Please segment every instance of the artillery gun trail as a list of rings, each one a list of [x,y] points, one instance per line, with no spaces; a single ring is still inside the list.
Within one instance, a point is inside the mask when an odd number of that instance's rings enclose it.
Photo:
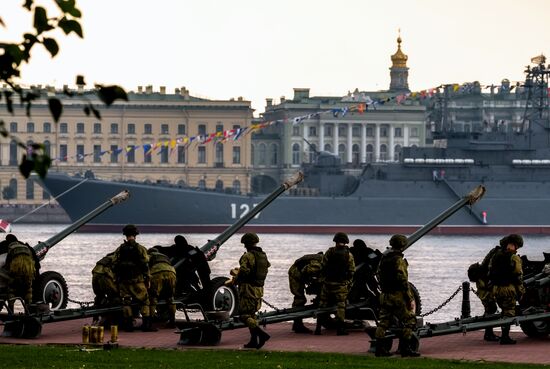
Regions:
[[[48,304],[51,310],[57,310],[65,308],[68,302],[68,289],[66,281],[60,273],[53,271],[47,271],[40,274],[33,286],[33,302],[40,302]],[[74,232],[87,222],[96,217],[111,207],[125,201],[129,196],[129,191],[123,191],[99,206],[44,242],[40,242],[36,245],[33,248],[39,260],[43,260],[50,249],[60,242],[69,235]],[[7,297],[7,285],[9,277],[6,271],[0,267],[0,302],[1,300],[0,310]],[[0,256],[0,265],[4,265],[6,257],[6,253]]]

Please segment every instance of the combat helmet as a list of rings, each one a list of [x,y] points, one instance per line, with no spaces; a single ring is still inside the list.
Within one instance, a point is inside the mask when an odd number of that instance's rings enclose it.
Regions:
[[[342,232],[338,232],[334,235],[333,240],[334,242],[347,244],[349,243],[349,239],[346,233]]]
[[[516,245],[517,248],[521,248],[523,245],[523,239],[521,235],[517,234],[511,234],[506,237],[506,244],[511,243],[515,245]]]
[[[139,232],[136,226],[132,224],[127,224],[129,225],[124,226],[122,230],[123,235],[126,236],[135,236],[139,234]]]
[[[389,243],[392,248],[398,250],[402,250],[407,246],[408,242],[408,240],[406,236],[399,234],[394,234],[390,239]]]
[[[256,233],[246,233],[242,236],[241,240],[241,244],[242,242],[245,246],[248,245],[253,245],[259,243],[259,238]]]

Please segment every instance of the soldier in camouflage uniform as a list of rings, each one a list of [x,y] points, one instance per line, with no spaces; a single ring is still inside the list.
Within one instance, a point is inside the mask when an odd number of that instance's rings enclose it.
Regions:
[[[523,246],[523,239],[520,235],[514,234],[510,234],[502,240],[503,247],[491,259],[489,267],[489,280],[493,287],[493,293],[497,304],[501,309],[501,313],[503,317],[512,317],[516,316],[516,304],[521,298],[525,292],[525,288],[523,282],[523,276],[522,263],[520,258],[517,254],[517,250]],[[500,344],[514,344],[517,342],[509,336],[510,325],[500,327],[502,330],[502,335],[500,339]]]
[[[4,267],[7,271],[10,278],[8,285],[8,307],[13,311],[14,303],[13,298],[18,297],[22,298],[26,304],[32,303],[33,291],[32,287],[34,282],[38,275],[39,263],[34,250],[27,244],[21,243],[15,236],[11,235],[12,237],[5,239],[10,241]]]
[[[421,355],[412,349],[412,345],[413,331],[416,327],[416,319],[414,309],[414,295],[408,283],[408,265],[402,253],[408,242],[407,237],[403,235],[393,235],[389,241],[391,248],[389,252],[382,256],[379,267],[379,277],[381,290],[380,301],[380,309],[377,327],[375,334],[376,340],[376,349],[375,356],[391,356],[387,346],[391,347],[391,340],[388,342],[385,336],[393,317],[397,318],[403,327],[399,345],[401,356],[405,357],[408,356],[415,357]]]
[[[322,285],[319,300],[319,308],[323,308],[336,303],[337,308],[336,313],[337,335],[348,335],[344,322],[345,316],[346,300],[352,284],[355,267],[354,259],[347,245],[350,242],[348,236],[342,232],[337,232],[333,239],[335,246],[329,248],[323,256],[321,263],[321,271]],[[315,334],[320,336],[322,322],[326,318],[326,314],[320,314],[317,319],[317,324]]]
[[[315,288],[320,282],[319,280],[321,268],[321,264],[323,253],[321,252],[316,254],[311,254],[305,255],[296,260],[288,270],[289,283],[290,291],[294,297],[292,307],[298,307],[305,306],[307,299],[305,295],[307,289],[312,288],[315,290],[321,288]],[[292,330],[297,333],[312,333],[312,331],[304,325],[301,318],[296,318],[293,323]]]
[[[113,270],[114,252],[111,252],[98,261],[92,271],[92,288],[95,295],[94,302],[94,306],[99,308],[107,306],[120,304],[120,298],[115,276]]]
[[[249,342],[243,346],[246,348],[261,348],[270,337],[270,335],[260,328],[256,319],[256,313],[260,310],[263,294],[263,288],[270,264],[265,253],[261,248],[256,245],[259,243],[259,237],[254,233],[247,233],[242,236],[241,241],[244,245],[247,251],[240,257],[238,270],[231,272],[234,276],[232,280],[228,281],[238,285],[239,297],[239,311],[240,319],[246,324],[250,331],[251,337]]]
[[[146,248],[136,242],[136,237],[139,233],[137,228],[133,225],[129,224],[123,228],[123,234],[127,239],[116,249],[114,257],[113,268],[116,277],[123,306],[123,319],[122,328],[126,331],[133,331],[133,313],[131,303],[138,304],[142,318],[142,323],[141,330],[146,331],[153,331],[149,306],[148,289],[150,282],[150,275],[148,265],[149,259]]]
[[[168,314],[168,322],[167,327],[171,328],[175,327],[175,320],[176,306],[174,303],[174,299],[176,284],[176,272],[174,268],[171,264],[169,258],[165,255],[153,248],[148,250],[149,256],[150,258],[149,263],[151,278],[149,291],[151,316],[154,316],[157,311],[158,298],[162,298],[167,302]]]

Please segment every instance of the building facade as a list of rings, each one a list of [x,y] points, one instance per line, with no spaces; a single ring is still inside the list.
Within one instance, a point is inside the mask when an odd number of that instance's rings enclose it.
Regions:
[[[40,94],[44,97],[32,103],[31,116],[26,116],[24,107],[16,107],[13,115],[8,114],[5,105],[0,107],[0,116],[9,132],[25,143],[44,143],[46,151],[54,161],[50,170],[56,170],[75,175],[93,175],[97,178],[109,180],[127,180],[195,187],[203,189],[246,194],[250,189],[250,136],[244,135],[237,140],[225,136],[224,132],[250,126],[253,114],[250,103],[241,98],[221,101],[202,99],[191,96],[186,88],[175,89],[174,93],[167,93],[164,87],[154,92],[150,85],[135,92],[128,93],[129,102],[116,102],[108,108],[102,106],[91,91],[83,91],[75,97],[70,99],[51,88],[43,89]],[[26,180],[20,175],[18,167],[23,151],[14,140],[0,139],[0,188],[10,187],[15,189],[15,197],[12,201],[19,204],[38,204],[49,197],[33,180]],[[46,97],[55,95],[63,101],[63,113],[58,123],[53,122],[47,103]],[[101,115],[101,121],[92,114],[87,116],[83,110],[90,103],[95,104]]]

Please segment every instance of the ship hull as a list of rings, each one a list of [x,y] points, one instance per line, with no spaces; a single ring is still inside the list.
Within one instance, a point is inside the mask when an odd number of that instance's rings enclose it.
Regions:
[[[242,230],[266,233],[333,233],[338,231],[373,234],[412,233],[458,200],[479,184],[472,181],[455,182],[366,180],[362,182],[353,195],[345,197],[313,197],[281,195]],[[83,231],[98,232],[119,232],[122,225],[130,223],[138,225],[143,232],[194,233],[217,233],[222,231],[264,198],[260,196],[245,196],[172,187],[93,180],[86,180],[52,172],[41,183],[60,204],[74,222],[101,203],[125,189],[130,190],[130,199],[102,214],[83,227]],[[525,234],[550,234],[549,216],[547,211],[550,207],[550,183],[540,182],[486,182],[487,193],[473,208],[463,208],[431,232],[438,234],[502,234],[514,232]]]

